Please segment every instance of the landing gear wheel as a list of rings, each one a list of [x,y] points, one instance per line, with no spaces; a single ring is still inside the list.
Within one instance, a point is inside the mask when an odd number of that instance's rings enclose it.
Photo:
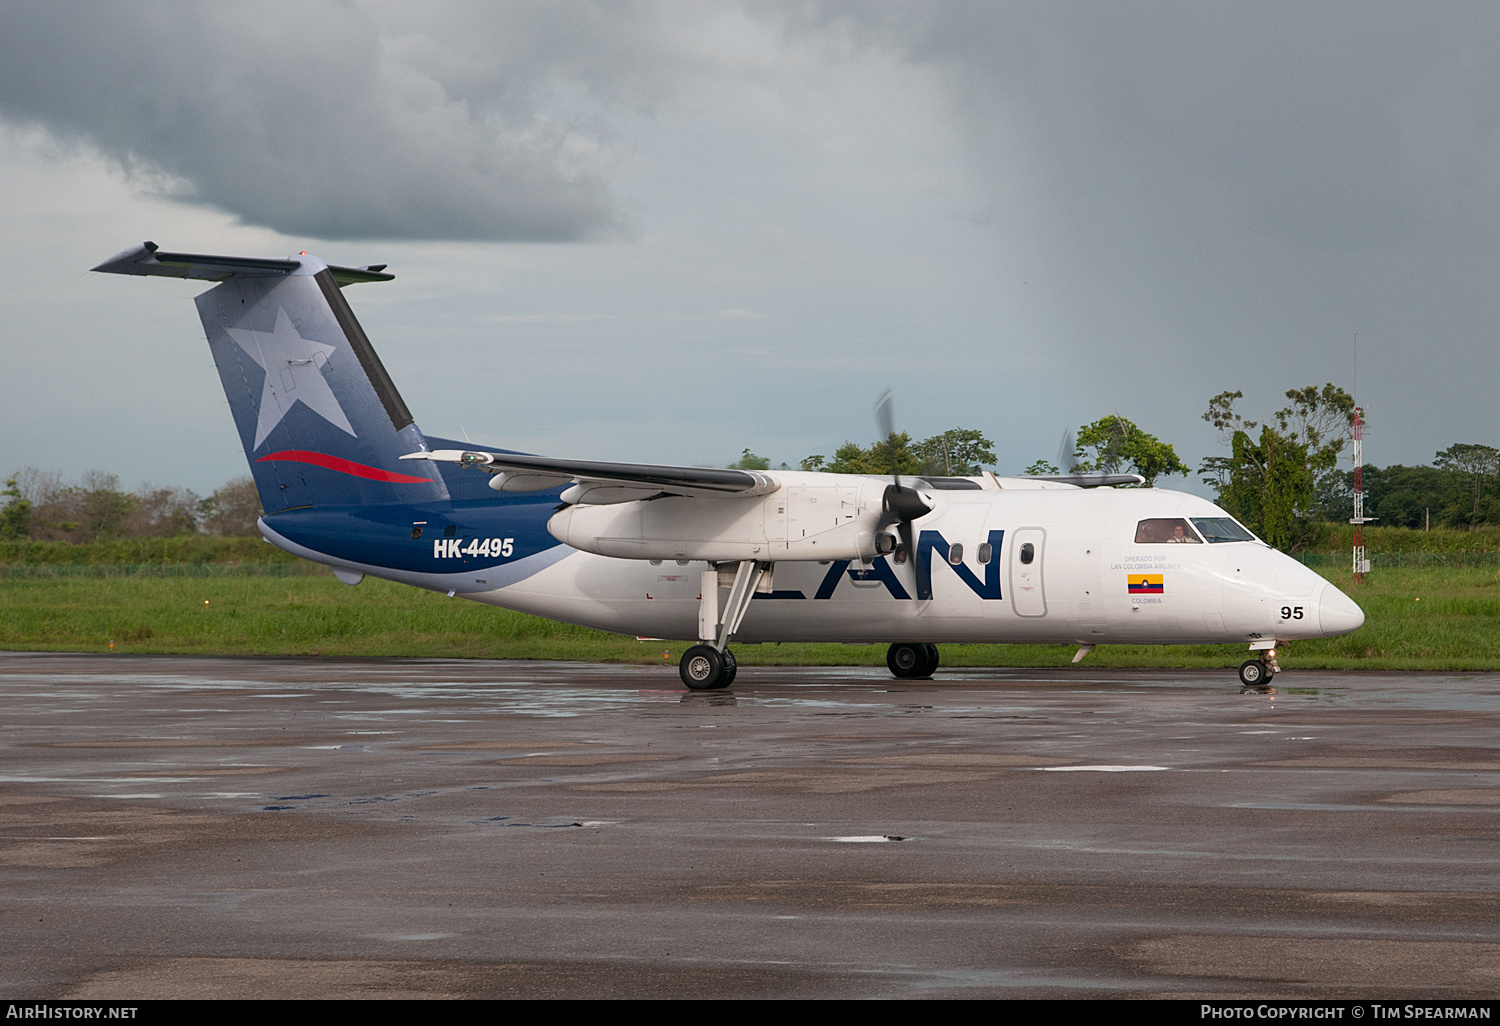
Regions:
[[[907,644],[893,644],[888,648],[887,664],[890,671],[895,677],[904,679],[918,677],[926,662],[926,654],[923,646]]]
[[[725,661],[718,651],[707,645],[696,645],[689,648],[682,656],[679,666],[680,677],[690,690],[709,690],[719,686],[725,670]]]
[[[721,654],[724,665],[718,683],[713,687],[717,689],[728,688],[733,682],[737,673],[737,661],[732,652],[727,649]]]
[[[893,675],[903,679],[915,679],[929,677],[937,665],[935,646],[918,643],[896,643],[889,647],[887,655],[887,665]]]
[[[1243,685],[1251,687],[1261,687],[1269,684],[1273,676],[1272,672],[1259,658],[1245,661],[1239,668],[1239,677]]]
[[[926,676],[930,676],[940,666],[940,655],[938,647],[934,644],[929,643],[924,646],[927,651],[929,658]]]

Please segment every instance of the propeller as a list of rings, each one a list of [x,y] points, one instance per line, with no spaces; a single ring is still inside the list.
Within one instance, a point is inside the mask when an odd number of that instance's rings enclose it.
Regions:
[[[878,531],[895,524],[907,559],[915,559],[915,548],[912,522],[931,512],[931,508],[923,500],[915,488],[903,486],[900,479],[899,460],[893,448],[893,483],[885,489],[882,502],[882,511]],[[895,435],[892,391],[888,387],[879,396],[875,405],[877,424],[883,438],[888,441]]]
[[[1071,474],[1076,461],[1075,448],[1075,438],[1073,429],[1069,427],[1064,430],[1060,444],[1057,464],[1063,474]]]

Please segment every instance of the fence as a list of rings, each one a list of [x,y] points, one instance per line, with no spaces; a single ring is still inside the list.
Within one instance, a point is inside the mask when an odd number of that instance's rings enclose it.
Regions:
[[[1366,552],[1366,558],[1370,561],[1372,569],[1411,567],[1500,567],[1500,551],[1478,552],[1436,552],[1428,551],[1406,552]],[[1349,569],[1352,565],[1352,555],[1348,550],[1335,553],[1315,553],[1301,552],[1290,554],[1308,567]]]

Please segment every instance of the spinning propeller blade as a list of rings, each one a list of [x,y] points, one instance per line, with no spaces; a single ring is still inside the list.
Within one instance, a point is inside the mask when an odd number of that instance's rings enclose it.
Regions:
[[[922,499],[915,488],[903,486],[900,480],[898,453],[891,445],[893,484],[887,486],[883,496],[880,529],[895,525],[908,559],[915,559],[914,533],[911,525],[913,521],[931,512],[931,508]],[[889,443],[895,434],[892,391],[887,387],[879,396],[875,405],[877,425],[885,441]]]
[[[1076,461],[1075,448],[1075,438],[1073,429],[1069,427],[1064,430],[1060,444],[1057,463],[1061,473],[1066,474],[1072,473]]]

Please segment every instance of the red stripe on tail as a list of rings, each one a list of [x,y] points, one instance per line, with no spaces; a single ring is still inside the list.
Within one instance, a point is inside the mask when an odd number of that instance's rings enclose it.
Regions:
[[[364,479],[393,483],[428,483],[435,479],[401,474],[383,470],[322,453],[302,450],[285,450],[272,453],[258,459],[257,462],[278,461],[303,462]]]

